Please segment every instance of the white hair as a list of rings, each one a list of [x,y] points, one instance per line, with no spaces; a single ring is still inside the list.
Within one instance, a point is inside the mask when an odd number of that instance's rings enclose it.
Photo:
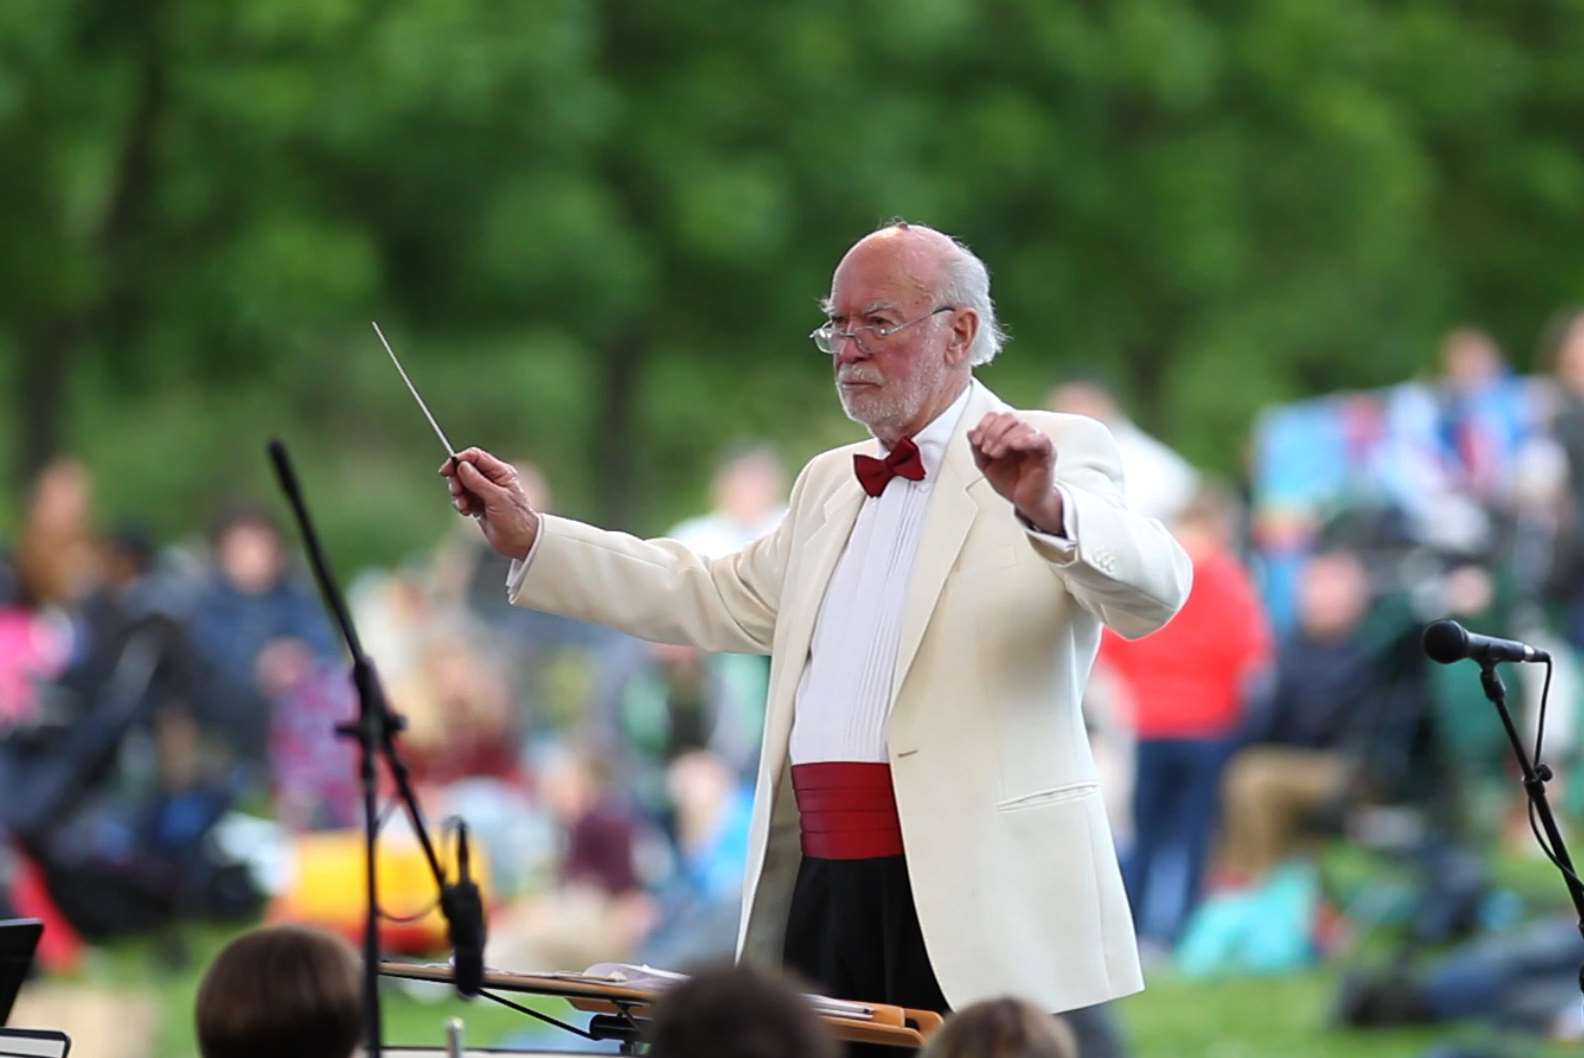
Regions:
[[[979,325],[969,350],[969,364],[975,367],[992,362],[1009,338],[998,322],[990,292],[990,281],[987,267],[962,241],[947,235],[955,250],[945,263],[945,274],[939,294],[942,303],[957,308],[972,309],[976,314]]]

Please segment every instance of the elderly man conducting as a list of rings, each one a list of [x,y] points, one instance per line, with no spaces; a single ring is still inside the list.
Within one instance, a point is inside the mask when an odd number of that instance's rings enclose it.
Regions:
[[[986,268],[963,244],[930,228],[899,222],[865,236],[839,262],[815,345],[831,358],[840,404],[873,438],[816,456],[798,475],[784,519],[773,532],[728,555],[706,560],[672,540],[640,540],[532,510],[507,463],[473,448],[443,466],[457,510],[477,516],[490,545],[515,560],[507,588],[514,604],[607,624],[639,637],[721,651],[770,653],[772,668],[739,937],[740,957],[788,965],[834,996],[942,1010],[1013,992],[1057,1013],[1142,989],[1134,932],[1079,708],[1103,625],[1134,638],[1162,626],[1184,603],[1191,575],[1188,558],[1162,525],[1125,508],[1116,447],[1104,426],[1079,416],[1012,410],[971,375],[1000,348]]]

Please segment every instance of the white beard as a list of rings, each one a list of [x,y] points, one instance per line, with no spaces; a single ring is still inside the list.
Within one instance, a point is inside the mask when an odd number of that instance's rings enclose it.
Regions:
[[[844,412],[848,418],[868,428],[872,434],[898,431],[916,417],[930,394],[938,391],[948,369],[943,359],[933,358],[920,365],[907,386],[894,382],[869,390],[847,391],[837,382],[836,389]]]

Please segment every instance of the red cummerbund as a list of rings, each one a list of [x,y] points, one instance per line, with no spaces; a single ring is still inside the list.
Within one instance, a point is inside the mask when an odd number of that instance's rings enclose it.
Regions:
[[[791,766],[791,776],[801,820],[801,843],[803,855],[823,859],[864,859],[899,855],[903,853],[902,837],[888,763],[825,762]]]

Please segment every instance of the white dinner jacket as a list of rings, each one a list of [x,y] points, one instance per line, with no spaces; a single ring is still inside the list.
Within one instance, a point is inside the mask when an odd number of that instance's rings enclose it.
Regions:
[[[932,968],[952,1008],[1000,994],[1021,994],[1054,1013],[1125,995],[1144,987],[1130,914],[1079,708],[1104,623],[1126,637],[1142,636],[1165,624],[1186,600],[1191,577],[1190,559],[1162,525],[1125,509],[1117,447],[1104,426],[1089,418],[1048,412],[1020,412],[1055,441],[1057,477],[1069,502],[1067,544],[1029,534],[975,466],[965,433],[1003,403],[976,381],[934,486],[908,592],[886,734],[913,895]],[[511,582],[512,603],[608,625],[643,638],[719,651],[770,653],[772,664],[739,938],[739,955],[779,966],[789,903],[801,856],[798,820],[786,759],[796,691],[823,594],[865,497],[851,469],[854,452],[884,455],[874,439],[815,456],[796,479],[786,517],[774,532],[734,553],[706,561],[671,539],[644,540],[545,515],[533,561]]]

